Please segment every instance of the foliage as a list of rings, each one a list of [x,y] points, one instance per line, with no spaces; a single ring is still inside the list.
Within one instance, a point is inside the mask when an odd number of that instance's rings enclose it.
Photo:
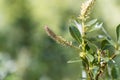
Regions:
[[[98,79],[111,80],[117,79],[119,80],[120,78],[118,75],[119,74],[117,66],[119,64],[116,64],[118,60],[115,61],[114,59],[116,59],[120,54],[120,25],[118,25],[116,29],[116,33],[117,41],[114,41],[104,28],[103,25],[103,23],[99,23],[96,19],[91,20],[89,15],[92,7],[95,2],[95,0],[89,0],[82,4],[81,9],[80,15],[75,21],[74,19],[72,25],[70,25],[69,29],[71,36],[75,39],[79,46],[75,45],[74,45],[72,41],[68,41],[61,37],[62,36],[57,36],[53,31],[46,26],[45,29],[49,36],[56,41],[61,44],[65,46],[69,46],[78,50],[80,59],[82,60],[80,60],[83,64],[84,70],[86,73],[84,75],[86,74],[87,76],[81,78],[85,78],[87,80],[100,80]],[[95,37],[94,35],[90,36],[89,34],[90,34],[95,31],[98,31],[101,30],[103,31],[101,32],[105,34],[97,34]],[[76,62],[78,61],[74,61],[72,62]]]
[[[83,68],[81,59],[80,58],[77,53],[79,51],[80,53],[79,44],[79,43],[70,36],[68,27],[68,24],[71,28],[73,26],[77,29],[76,24],[78,25],[77,23],[81,24],[80,20],[76,19],[76,17],[79,13],[81,2],[86,1],[84,0],[31,0],[0,0],[0,80],[78,80],[82,78],[80,77],[84,77],[86,76],[81,74],[85,74],[85,72]],[[88,22],[86,23],[87,27],[93,23],[93,25],[97,22],[103,21],[104,22],[104,26],[107,31],[114,40],[117,41],[115,34],[115,26],[120,23],[120,11],[119,0],[99,0],[94,4],[96,4],[93,11],[91,15],[89,12],[90,18],[88,18]],[[75,50],[68,47],[65,47],[57,45],[54,41],[45,34],[44,28],[43,28],[45,24],[49,25],[51,29],[52,29],[58,34],[62,35],[63,36],[58,38],[73,44],[75,49]],[[94,27],[91,27],[91,33],[87,34],[87,37],[96,36],[100,30],[99,29],[95,30],[94,31]],[[115,65],[117,73],[118,75],[120,70],[119,65],[119,55],[114,59],[117,65]],[[71,18],[74,18],[73,22],[69,23]],[[111,66],[113,65],[110,60],[109,65]],[[111,67],[109,67],[109,75],[111,71]],[[107,43],[104,40],[102,44]],[[109,14],[112,10],[113,14]],[[92,20],[92,22],[89,23],[89,20]],[[96,48],[94,46],[90,45],[91,47]],[[89,57],[91,61],[93,60],[93,59]],[[64,36],[67,40],[63,39]],[[111,77],[112,80],[112,76],[107,76],[109,77],[107,78]],[[114,48],[110,46],[110,49]],[[107,48],[108,47],[104,47],[103,49]],[[103,34],[102,31],[101,34]],[[113,52],[112,49],[111,52]],[[96,18],[98,19],[93,19]],[[114,73],[114,68],[113,71]]]

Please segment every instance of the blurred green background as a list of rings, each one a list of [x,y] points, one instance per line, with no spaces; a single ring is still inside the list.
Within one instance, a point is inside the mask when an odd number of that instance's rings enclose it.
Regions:
[[[63,0],[65,1],[59,0],[0,0],[0,80],[80,80],[82,69],[81,63],[73,63],[69,64],[66,62],[70,60],[74,60],[78,59],[78,53],[70,48],[58,45],[52,39],[48,37],[46,33],[45,34],[44,26],[47,25],[56,33],[63,36],[65,38],[69,40],[73,40],[69,33],[68,29],[68,25],[71,18],[76,17],[79,15],[81,2],[82,3],[86,0]],[[116,40],[115,31],[116,26],[120,23],[120,0],[97,0],[94,7],[92,11],[91,17],[93,18],[97,18],[99,21],[104,23],[104,26],[113,39]]]

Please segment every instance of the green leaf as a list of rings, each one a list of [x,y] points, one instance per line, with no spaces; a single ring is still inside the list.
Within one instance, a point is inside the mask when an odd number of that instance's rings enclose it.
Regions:
[[[77,28],[82,35],[83,30],[82,32],[82,25],[80,24],[76,21],[74,21]]]
[[[109,45],[105,45],[102,49],[102,50],[106,50],[111,48],[113,46]]]
[[[117,79],[118,76],[117,71],[117,70],[114,66],[111,71],[111,74],[113,79]]]
[[[117,38],[117,42],[120,44],[120,24],[119,24],[116,29]]]
[[[102,40],[101,44],[101,48],[102,48],[106,45],[110,43],[105,39],[103,40]]]
[[[116,62],[116,65],[120,66],[120,55],[118,51],[116,53],[117,56],[114,58],[115,64]]]
[[[101,49],[104,50],[111,49],[109,48],[113,47],[107,40],[103,40],[101,43]]]
[[[87,59],[91,62],[93,62],[94,58],[91,54],[87,53]]]
[[[99,70],[99,67],[97,66],[93,66],[93,69],[92,69],[94,77],[96,75],[98,70]]]
[[[71,63],[82,62],[82,60],[71,60],[66,63]]]
[[[102,29],[102,30],[106,36],[104,36],[107,41],[112,45],[114,45],[112,46],[116,45],[114,41],[104,28],[103,26]]]
[[[108,47],[109,43],[107,40],[103,40],[101,43],[101,49],[104,50],[109,48],[109,45]]]
[[[88,40],[88,45],[93,52],[96,52],[97,50],[97,46],[93,43],[89,41]]]
[[[86,26],[90,26],[94,25],[97,21],[97,19],[94,19],[92,20],[87,23],[86,22]]]
[[[74,26],[70,26],[69,29],[71,36],[79,43],[81,43],[82,42],[81,37],[81,35],[78,29]]]
[[[116,55],[120,55],[120,50],[116,50],[115,53]]]
[[[108,57],[104,57],[106,58],[101,58],[106,62],[110,61],[110,58]]]
[[[100,30],[103,25],[103,23],[96,23],[95,25],[91,26],[92,27],[88,29],[89,32],[96,31],[96,30]]]
[[[113,41],[110,37],[106,37],[106,39],[112,46],[116,45],[114,41],[114,39]]]
[[[88,52],[90,49],[90,48],[88,44],[86,44],[85,48]]]

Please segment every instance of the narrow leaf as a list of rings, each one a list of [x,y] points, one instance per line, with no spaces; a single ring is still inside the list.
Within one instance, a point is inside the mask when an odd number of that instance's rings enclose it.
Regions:
[[[92,20],[87,23],[86,22],[86,26],[90,26],[94,25],[97,21],[97,19],[94,19]]]
[[[104,28],[103,26],[102,29],[102,30],[107,37],[105,37],[108,42],[112,45],[114,46],[115,44],[114,39],[113,41],[111,37]]]
[[[102,50],[106,50],[111,48],[113,46],[111,45],[105,45],[102,49]]]
[[[102,27],[103,23],[98,24],[100,23],[96,23],[96,24],[95,28],[98,29],[100,29]]]
[[[101,24],[97,23],[94,25],[89,29],[87,30],[90,32],[95,31],[101,29],[101,28],[103,25],[103,23],[99,23]]]
[[[80,33],[82,34],[83,30],[82,32],[82,25],[80,24],[76,21],[74,21]]]
[[[74,61],[71,60],[66,63],[72,63],[81,62],[83,60],[72,60]]]
[[[110,44],[114,46],[115,44],[115,43],[110,37],[106,37],[106,39]]]
[[[117,39],[117,40],[120,45],[120,24],[119,24],[116,29]]]
[[[102,59],[106,62],[107,62],[111,59],[107,57],[106,57]]]
[[[81,41],[81,35],[78,29],[74,26],[70,26],[69,29],[71,36],[79,43],[81,43],[82,39]]]
[[[101,43],[101,49],[104,50],[109,49],[113,46],[112,45],[111,46],[107,40],[103,40]]]
[[[118,65],[116,66],[120,66],[120,53],[119,55],[120,52],[118,51],[114,53],[117,55],[114,59],[115,63]]]
[[[94,58],[91,54],[88,53],[87,55],[87,59],[91,62],[93,62]]]
[[[111,74],[113,79],[117,79],[118,76],[117,71],[117,70],[114,66],[111,71]]]

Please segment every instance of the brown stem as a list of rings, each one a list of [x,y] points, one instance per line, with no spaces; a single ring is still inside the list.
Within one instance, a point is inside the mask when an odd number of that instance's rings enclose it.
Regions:
[[[101,69],[97,74],[95,78],[95,80],[98,80],[101,73],[102,73]]]
[[[93,77],[92,73],[89,69],[88,74],[90,78],[90,80],[94,80]]]
[[[99,69],[97,74],[95,78],[95,80],[98,80],[100,75],[102,74],[107,64],[106,62],[104,63],[102,63],[101,67]]]
[[[104,63],[103,64],[98,71],[97,76],[96,74],[95,80],[98,80],[100,75],[104,72],[103,71],[105,68],[107,64],[107,63],[108,62]],[[117,55],[118,54],[113,54],[110,58],[111,60],[115,58]]]
[[[118,54],[113,54],[110,58],[110,59],[114,59],[117,55]]]

